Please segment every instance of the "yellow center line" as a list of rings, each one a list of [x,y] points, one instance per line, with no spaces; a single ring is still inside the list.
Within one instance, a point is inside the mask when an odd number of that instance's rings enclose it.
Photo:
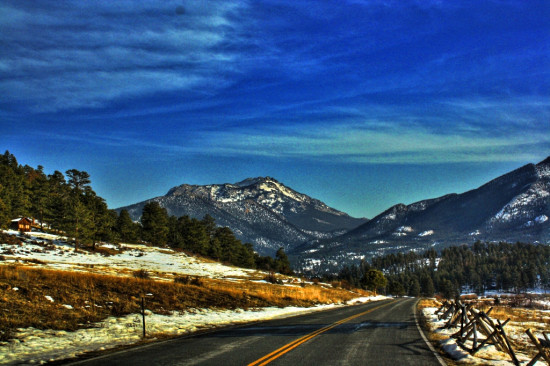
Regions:
[[[396,300],[393,300],[387,303],[368,310],[363,312],[338,321],[306,335],[296,340],[285,345],[274,351],[251,363],[247,366],[264,366],[302,344],[311,339],[339,325],[364,315],[378,309],[388,305],[394,302]]]

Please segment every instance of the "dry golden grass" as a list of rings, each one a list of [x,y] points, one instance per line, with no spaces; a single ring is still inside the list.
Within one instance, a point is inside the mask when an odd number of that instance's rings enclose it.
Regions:
[[[72,330],[81,328],[110,316],[120,316],[140,311],[139,298],[145,294],[153,294],[147,297],[147,308],[156,313],[165,313],[193,308],[249,308],[271,306],[287,306],[291,305],[308,306],[320,303],[330,303],[346,301],[358,296],[365,296],[366,292],[353,293],[344,289],[325,288],[317,285],[295,286],[284,286],[246,281],[233,282],[201,278],[195,278],[187,283],[182,283],[90,273],[42,269],[24,266],[0,265],[0,341],[11,338],[14,328],[34,327],[41,329],[57,329]],[[49,301],[45,296],[51,296],[55,302]],[[71,310],[62,305],[71,305]]]
[[[439,308],[441,306],[441,302],[438,301],[433,299],[421,299],[418,304],[418,308],[421,309],[422,309],[430,307],[435,307]]]
[[[357,289],[355,293],[343,289],[322,287],[318,285],[277,285],[247,281],[232,282],[210,279],[202,279],[204,287],[236,296],[245,296],[261,298],[271,303],[275,303],[280,306],[295,305],[309,306],[320,303],[326,304],[333,303],[345,302],[360,296],[368,296],[373,293]]]
[[[525,333],[527,329],[531,329],[535,334],[539,334],[544,331],[548,332],[550,328],[550,314],[540,310],[498,305],[500,306],[490,305],[484,303],[480,303],[475,307],[486,312],[492,307],[493,309],[490,314],[491,319],[497,319],[503,322],[510,318],[510,322],[505,328],[507,333],[511,338],[514,350],[523,352],[533,356],[536,352],[534,345],[526,338]]]
[[[508,319],[515,323],[521,324],[525,324],[525,329],[533,327],[532,323],[538,323],[545,324],[550,327],[550,315],[546,312],[536,309],[514,308],[507,306],[490,306],[486,304],[481,304],[477,306],[480,310],[487,311],[492,307],[493,309],[490,314],[491,318],[498,319],[505,322]]]

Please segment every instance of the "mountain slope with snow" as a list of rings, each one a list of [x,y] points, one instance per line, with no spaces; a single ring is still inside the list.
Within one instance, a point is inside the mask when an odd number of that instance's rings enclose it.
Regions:
[[[291,254],[295,261],[299,263],[299,268],[313,270],[324,269],[345,263],[350,258],[361,258],[393,252],[399,252],[468,243],[472,243],[477,240],[486,241],[495,241],[543,243],[550,243],[550,162],[550,157],[538,164],[529,164],[495,179],[476,189],[460,194],[451,194],[433,199],[421,201],[409,205],[399,204],[394,206],[362,225],[338,237],[324,240],[313,240],[295,249]]]
[[[249,178],[234,184],[194,185],[184,184],[170,189],[166,195],[118,209],[126,209],[134,220],[138,220],[146,203],[154,200],[167,210],[169,215],[182,216],[186,215],[200,219],[208,214],[213,217],[218,225],[228,227],[234,231],[237,237],[243,241],[252,243],[257,251],[263,254],[273,254],[280,246],[288,250],[307,241],[318,238],[326,238],[341,234],[362,224],[368,220],[354,218],[304,194],[299,193],[270,177]]]

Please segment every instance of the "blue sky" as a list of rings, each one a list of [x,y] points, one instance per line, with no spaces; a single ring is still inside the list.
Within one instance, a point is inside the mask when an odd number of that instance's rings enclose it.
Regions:
[[[252,176],[272,176],[291,187],[356,216],[371,217],[390,206],[474,188],[497,176],[527,163],[542,161],[550,152],[550,5],[549,1],[366,1],[358,0],[320,1],[277,0],[259,1],[4,1],[0,5],[0,147],[14,153],[21,164],[43,165],[47,173],[75,168],[91,173],[93,187],[112,208],[161,195],[174,185],[236,182]]]

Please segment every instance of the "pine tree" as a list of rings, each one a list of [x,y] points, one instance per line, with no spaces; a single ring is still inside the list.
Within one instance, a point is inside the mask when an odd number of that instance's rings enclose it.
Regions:
[[[215,237],[210,240],[210,242],[208,256],[209,256],[214,259],[219,260],[222,258],[222,247],[218,238]]]
[[[447,299],[453,299],[457,296],[458,292],[454,285],[453,284],[450,280],[446,278],[442,280],[440,287],[441,287],[440,292],[443,297]]]
[[[75,237],[75,251],[79,249],[80,240],[86,243],[90,242],[93,234],[93,212],[86,204],[86,195],[94,195],[95,193],[91,190],[90,183],[91,183],[89,173],[72,169],[66,171],[68,178],[67,184],[71,190],[68,199],[68,206],[63,207],[68,210],[65,215],[65,231],[70,235]]]
[[[239,247],[242,243],[237,239],[236,239],[233,233],[229,228],[225,227],[216,228],[215,237],[219,242],[222,250],[221,260],[226,261],[232,263],[237,263],[238,259],[238,253]]]
[[[387,280],[382,272],[376,269],[369,269],[364,275],[361,281],[362,285],[368,290],[374,291],[376,295],[378,290],[385,288],[386,284],[387,284]]]
[[[277,250],[275,258],[275,262],[276,268],[279,273],[289,275],[293,274],[293,272],[291,268],[290,262],[284,250],[282,247]]]
[[[137,242],[139,234],[139,224],[134,223],[131,218],[127,210],[123,209],[120,212],[115,224],[115,229],[121,241],[131,243]]]
[[[206,232],[211,239],[214,235],[216,231],[217,226],[214,218],[210,215],[206,214],[201,221],[201,222],[205,228]]]
[[[426,273],[425,273],[421,275],[421,280],[420,282],[422,296],[431,297],[434,295],[434,290],[435,292],[433,281],[431,277]]]
[[[397,279],[393,278],[388,281],[388,293],[392,295],[401,296],[405,294],[405,289],[401,281]]]
[[[33,176],[31,183],[31,212],[32,216],[38,219],[40,223],[40,227],[43,228],[44,220],[45,216],[47,216],[46,210],[48,205],[49,197],[49,187],[48,180],[46,176],[43,171],[43,167],[39,165]]]
[[[64,229],[65,217],[66,212],[69,210],[68,206],[69,196],[70,194],[68,185],[66,183],[64,175],[60,171],[55,171],[54,173],[48,176],[48,200],[45,212],[45,221],[58,231]]]
[[[151,201],[144,206],[141,219],[141,222],[143,230],[143,239],[151,243],[160,245],[164,245],[167,243],[168,235],[168,215],[166,209],[160,206],[158,202],[154,201]]]
[[[408,296],[416,297],[420,296],[420,284],[417,278],[415,277],[413,277],[410,282],[409,285],[408,292]]]
[[[1,197],[1,195],[3,187],[0,184],[0,228],[7,228],[9,224],[10,220],[10,218],[8,215],[8,210],[6,205],[3,201]]]
[[[108,209],[108,207],[103,198],[99,197],[90,189],[85,196],[85,204],[90,209],[92,216],[91,214],[92,234],[91,232],[92,247],[95,251],[95,243],[101,241],[111,241],[115,238],[114,231],[114,227],[116,222],[117,216],[116,212]]]

